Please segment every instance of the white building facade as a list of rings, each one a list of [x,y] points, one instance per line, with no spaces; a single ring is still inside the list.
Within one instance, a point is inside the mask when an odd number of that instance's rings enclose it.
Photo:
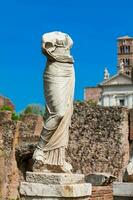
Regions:
[[[130,77],[125,75],[126,74],[118,74],[101,83],[100,86],[102,88],[101,97],[99,103],[100,105],[105,106],[120,106],[127,107],[129,109],[133,108],[133,84]]]
[[[88,87],[85,89],[84,98],[87,101],[92,100],[97,101],[99,105],[106,106],[121,106],[126,107],[130,109],[133,108],[133,37],[125,36],[117,39],[117,74],[111,77],[109,73],[107,68],[105,68],[104,73],[104,81],[98,85],[95,89],[95,91],[93,87]]]

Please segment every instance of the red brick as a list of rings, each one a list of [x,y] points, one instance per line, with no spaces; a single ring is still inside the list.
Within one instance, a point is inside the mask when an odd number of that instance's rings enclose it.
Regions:
[[[0,96],[0,108],[6,105],[7,106],[11,107],[14,111],[15,109],[15,107],[11,101],[11,100],[3,96]]]
[[[89,88],[85,88],[84,93],[84,100],[89,101],[90,100],[94,100],[92,101],[98,102],[101,96],[101,93],[102,89],[98,87],[87,87]]]
[[[97,186],[96,188],[96,186],[92,188],[92,195],[90,199],[91,200],[113,200],[113,196],[112,187],[110,186]]]

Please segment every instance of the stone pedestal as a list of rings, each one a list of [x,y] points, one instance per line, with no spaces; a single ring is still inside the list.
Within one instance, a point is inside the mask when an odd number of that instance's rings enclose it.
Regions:
[[[84,175],[80,174],[75,174],[55,173],[45,173],[31,172],[27,172],[26,175],[26,182],[22,182],[20,186],[20,191],[21,199],[24,200],[74,200],[88,200],[91,195],[92,189],[92,187],[90,183],[85,183]]]
[[[113,185],[113,192],[114,200],[133,200],[133,183],[123,182],[114,182]]]

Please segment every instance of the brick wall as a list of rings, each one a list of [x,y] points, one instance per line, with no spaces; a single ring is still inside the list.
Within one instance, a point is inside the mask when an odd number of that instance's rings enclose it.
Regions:
[[[7,97],[0,96],[0,108],[4,106],[5,105],[10,107],[14,110],[15,110],[15,106],[13,104],[10,99],[6,98]]]
[[[6,185],[5,184],[5,177],[6,179],[5,174],[5,166],[4,151],[3,143],[2,134],[2,130],[0,126],[0,200],[1,198],[1,197],[5,196]]]
[[[84,93],[84,100],[86,101],[93,100],[97,102],[98,102],[101,96],[101,93],[102,89],[98,87],[92,87],[88,88],[85,88]]]
[[[0,96],[0,106],[1,108],[4,104],[4,98]]]
[[[15,154],[15,148],[17,140],[16,136],[16,132],[18,135],[17,128],[17,122],[11,120],[10,115],[11,117],[10,112],[5,111],[1,111],[0,114],[0,143],[1,141],[0,148],[1,155],[0,160],[0,180],[1,184],[0,185],[0,199],[4,200],[5,199],[15,199],[19,196],[18,192],[19,178],[19,172],[17,166]]]
[[[128,112],[125,108],[121,108],[111,107],[112,108],[97,106],[93,106],[86,102],[75,102],[74,107],[74,113],[72,118],[72,122],[70,132],[70,136],[69,145],[66,153],[68,162],[72,163],[74,173],[82,173],[86,174],[96,172],[108,172],[118,177],[118,181],[122,179],[123,173],[126,166],[129,158],[128,129],[129,129],[128,122]],[[38,141],[38,135],[40,131],[41,127],[41,119],[35,116],[29,117],[27,115],[28,119],[25,117],[18,127],[16,122],[9,120],[5,121],[3,116],[4,116],[2,111],[0,114],[0,134],[1,134],[4,146],[4,150],[9,157],[5,158],[5,162],[6,178],[7,185],[11,184],[10,185],[10,190],[8,190],[12,196],[14,193],[17,197],[17,191],[15,192],[14,188],[14,184],[13,180],[15,180],[14,175],[13,167],[15,163],[14,151],[16,144],[16,140],[19,144],[18,151],[16,148],[16,156],[18,156],[18,163],[23,170],[24,174],[28,163],[28,159],[30,159],[34,150],[34,146],[32,144],[32,137],[34,142]],[[101,186],[93,188],[93,194],[91,200],[111,200],[111,192],[108,187]],[[38,119],[40,125],[36,126]],[[1,170],[0,176],[5,172]],[[22,166],[24,163],[26,167]],[[16,168],[15,172],[16,174],[17,170]],[[17,140],[21,138],[21,140]],[[19,177],[23,178],[22,176]],[[21,169],[20,172],[21,175]]]
[[[110,186],[93,186],[92,191],[92,195],[90,199],[88,200],[113,200],[113,194],[112,187]]]

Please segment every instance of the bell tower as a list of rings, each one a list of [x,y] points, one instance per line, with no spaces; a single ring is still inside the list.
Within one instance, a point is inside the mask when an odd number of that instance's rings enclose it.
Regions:
[[[133,38],[128,36],[123,36],[125,37],[121,37],[117,39],[117,49],[118,47],[117,54],[117,60],[118,70],[120,71],[121,64],[123,63],[123,73],[131,77],[131,72],[133,69]]]

